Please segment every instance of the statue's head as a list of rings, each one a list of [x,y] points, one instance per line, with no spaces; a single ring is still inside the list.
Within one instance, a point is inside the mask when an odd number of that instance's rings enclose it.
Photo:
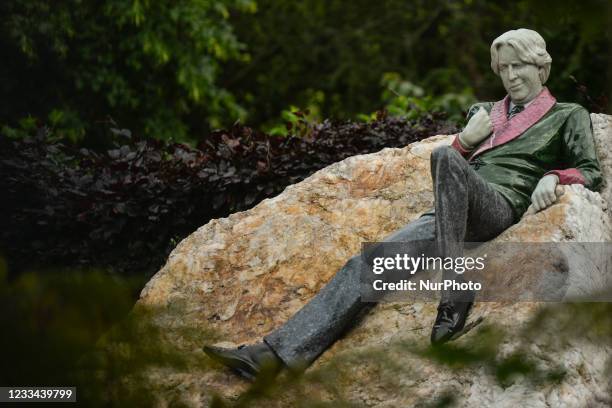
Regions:
[[[517,29],[508,31],[496,38],[491,45],[491,67],[495,73],[501,77],[504,87],[515,104],[524,104],[530,102],[539,94],[550,73],[552,59],[546,50],[546,44],[543,38],[535,31],[527,29]]]

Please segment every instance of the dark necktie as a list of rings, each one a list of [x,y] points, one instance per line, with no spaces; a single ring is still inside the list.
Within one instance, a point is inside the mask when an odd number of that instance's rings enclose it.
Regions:
[[[510,119],[517,114],[523,111],[524,110],[524,106],[518,105],[514,105],[513,107],[508,114],[508,119]]]

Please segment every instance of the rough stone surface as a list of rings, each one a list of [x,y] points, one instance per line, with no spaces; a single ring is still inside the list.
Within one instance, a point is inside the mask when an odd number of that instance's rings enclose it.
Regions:
[[[377,153],[352,157],[327,167],[300,183],[290,186],[279,196],[265,200],[253,209],[209,222],[180,243],[170,256],[166,264],[150,281],[142,292],[138,305],[159,307],[167,312],[181,304],[180,313],[166,313],[156,321],[167,333],[167,339],[179,350],[198,353],[201,345],[185,339],[174,328],[179,323],[211,329],[228,345],[254,342],[286,320],[316,293],[348,258],[358,252],[362,242],[381,239],[432,206],[431,179],[429,173],[429,155],[434,147],[451,142],[449,136],[436,136],[400,149],[385,149]],[[307,373],[338,364],[343,374],[337,374],[334,392],[319,384],[305,385],[305,395],[322,400],[344,399],[360,406],[377,407],[411,406],[420,401],[431,401],[450,392],[461,406],[605,406],[612,402],[605,370],[612,348],[583,340],[573,340],[561,350],[551,349],[544,342],[527,345],[544,368],[560,362],[568,374],[557,384],[537,385],[519,379],[504,389],[484,367],[476,366],[454,371],[418,355],[394,347],[399,344],[426,347],[436,308],[436,303],[386,303],[378,305],[351,331],[319,359]],[[604,115],[592,115],[600,157],[608,184],[601,195],[577,186],[567,187],[559,202],[543,212],[526,217],[495,240],[516,242],[611,241],[612,229],[606,203],[601,196],[611,199],[612,161],[608,150],[612,140],[612,118]],[[152,370],[150,375],[165,405],[179,399],[191,406],[205,406],[214,392],[231,400],[247,389],[248,385],[223,368],[204,371]],[[512,333],[519,333],[525,324],[543,305],[534,303],[505,304],[488,302],[476,304],[471,320],[481,317]],[[506,356],[522,342],[518,337],[509,339],[497,353]],[[354,357],[373,350],[386,350],[381,360]],[[266,406],[294,406],[290,397],[284,396]],[[481,329],[477,327],[456,341],[460,345],[470,345],[470,338]],[[503,274],[514,274],[513,263],[500,267]],[[596,277],[594,283],[609,282],[610,277]],[[409,372],[393,370],[396,365],[409,368]]]
[[[612,144],[611,146],[612,138],[611,134],[612,130],[612,116],[603,114],[591,114],[591,118],[597,149],[598,156],[604,175],[605,184],[602,189],[601,194],[605,201],[612,207]]]

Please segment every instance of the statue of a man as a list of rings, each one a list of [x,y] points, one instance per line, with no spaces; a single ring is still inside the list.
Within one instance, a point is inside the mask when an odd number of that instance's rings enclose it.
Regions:
[[[386,238],[384,242],[432,241],[439,256],[452,258],[462,256],[464,242],[480,242],[490,240],[518,221],[530,205],[538,212],[556,202],[555,187],[559,184],[581,184],[596,190],[602,181],[595,150],[589,114],[582,106],[571,103],[558,103],[544,85],[549,75],[552,60],[546,49],[545,40],[536,32],[525,28],[506,32],[494,40],[491,46],[491,68],[502,80],[507,96],[500,101],[474,104],[469,110],[467,127],[455,137],[451,145],[438,148],[432,152],[431,163],[435,208]],[[360,272],[363,260],[357,255],[349,260],[316,296],[283,325],[264,337],[263,342],[232,349],[204,346],[205,353],[252,380],[267,364],[276,368],[308,365],[334,342],[368,304],[360,300]],[[431,343],[438,344],[449,340],[463,328],[474,299],[473,293],[459,297],[451,293],[443,293],[431,335]],[[415,243],[412,256],[420,256],[422,249]]]

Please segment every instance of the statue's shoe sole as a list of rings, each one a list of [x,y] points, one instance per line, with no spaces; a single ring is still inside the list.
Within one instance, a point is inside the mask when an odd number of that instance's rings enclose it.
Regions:
[[[254,381],[259,371],[249,362],[244,358],[238,355],[236,351],[213,346],[204,346],[203,351],[211,358],[229,368],[237,374],[246,379],[252,381]]]

